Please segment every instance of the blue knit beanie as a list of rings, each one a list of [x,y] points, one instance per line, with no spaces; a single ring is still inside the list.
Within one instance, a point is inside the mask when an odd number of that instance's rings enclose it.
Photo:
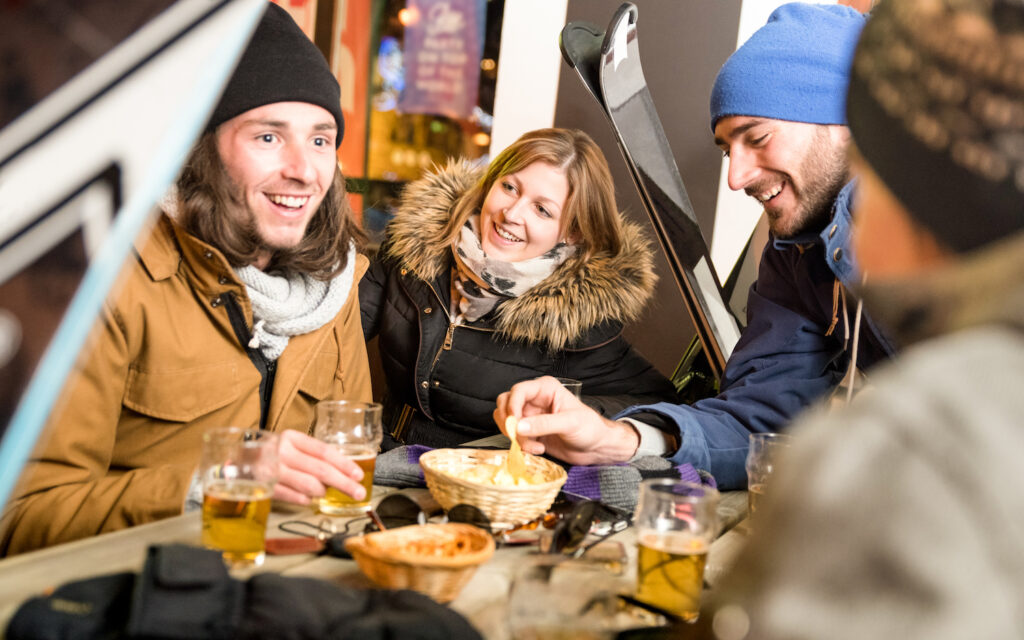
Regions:
[[[851,62],[859,34],[865,22],[864,15],[847,6],[789,3],[779,7],[770,16],[767,23],[752,35],[723,65],[717,77],[711,94],[710,109],[712,132],[721,117],[735,115],[752,116],[818,124],[846,124],[845,99]]]

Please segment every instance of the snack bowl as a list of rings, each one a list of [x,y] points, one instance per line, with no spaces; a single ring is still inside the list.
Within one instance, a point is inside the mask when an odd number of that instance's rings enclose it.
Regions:
[[[412,525],[346,539],[345,546],[364,574],[377,585],[393,589],[412,589],[443,603],[453,600],[472,577],[478,566],[490,558],[495,550],[494,538],[487,532],[472,525],[457,523]]]
[[[437,502],[446,510],[458,504],[470,504],[480,509],[488,518],[495,529],[510,528],[533,520],[547,512],[568,477],[564,468],[542,457],[525,454],[527,472],[540,482],[521,486],[496,485],[472,477],[473,472],[482,466],[503,467],[509,450],[495,450],[456,448],[434,450],[424,453],[419,459],[429,491]]]

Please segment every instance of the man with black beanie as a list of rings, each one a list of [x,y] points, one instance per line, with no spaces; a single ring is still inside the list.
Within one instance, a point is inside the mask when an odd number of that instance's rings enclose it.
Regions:
[[[714,605],[701,615],[705,629],[693,629],[695,638],[929,638],[1024,638],[1024,464],[1024,220],[1024,5],[1018,0],[884,0],[874,10],[857,45],[847,103],[850,129],[859,154],[853,163],[861,185],[854,211],[854,245],[868,278],[860,293],[874,317],[909,346],[896,362],[877,372],[875,388],[838,413],[810,415],[792,430],[797,440],[774,482],[758,527],[729,580],[717,587]]]
[[[349,209],[335,153],[344,133],[339,86],[320,52],[281,7],[270,3],[211,117],[206,131],[195,145],[152,233],[139,241],[118,289],[105,304],[92,338],[53,413],[43,443],[30,462],[0,524],[0,555],[17,553],[179,514],[202,503],[196,469],[204,430],[229,425],[271,430],[280,434],[280,466],[275,498],[307,504],[331,486],[362,499],[361,471],[354,462],[309,436],[317,401],[327,399],[370,400],[368,364],[358,310],[357,284],[368,263],[356,251],[363,237]]]

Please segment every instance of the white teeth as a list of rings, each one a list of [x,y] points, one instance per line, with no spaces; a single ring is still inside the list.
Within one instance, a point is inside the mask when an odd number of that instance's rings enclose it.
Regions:
[[[273,195],[268,194],[269,199],[276,204],[290,208],[300,208],[305,205],[309,198],[309,196],[290,196],[273,194]]]
[[[782,188],[782,183],[774,187],[770,190],[763,193],[755,197],[761,202],[765,202],[775,196],[780,192]]]
[[[515,242],[521,242],[523,240],[505,231],[499,227],[495,225],[495,229],[498,235],[504,239]]]

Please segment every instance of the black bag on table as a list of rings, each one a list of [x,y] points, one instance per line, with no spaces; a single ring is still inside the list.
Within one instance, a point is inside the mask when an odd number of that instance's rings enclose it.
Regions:
[[[405,590],[364,590],[347,588],[317,579],[260,574],[243,582],[230,577],[218,552],[184,545],[150,546],[142,574],[122,573],[76,581],[61,586],[50,595],[30,599],[21,606],[11,620],[4,636],[10,640],[75,639],[242,639],[271,638],[292,639],[403,638],[430,640],[462,639],[479,640],[482,636],[459,614],[421,594]]]

